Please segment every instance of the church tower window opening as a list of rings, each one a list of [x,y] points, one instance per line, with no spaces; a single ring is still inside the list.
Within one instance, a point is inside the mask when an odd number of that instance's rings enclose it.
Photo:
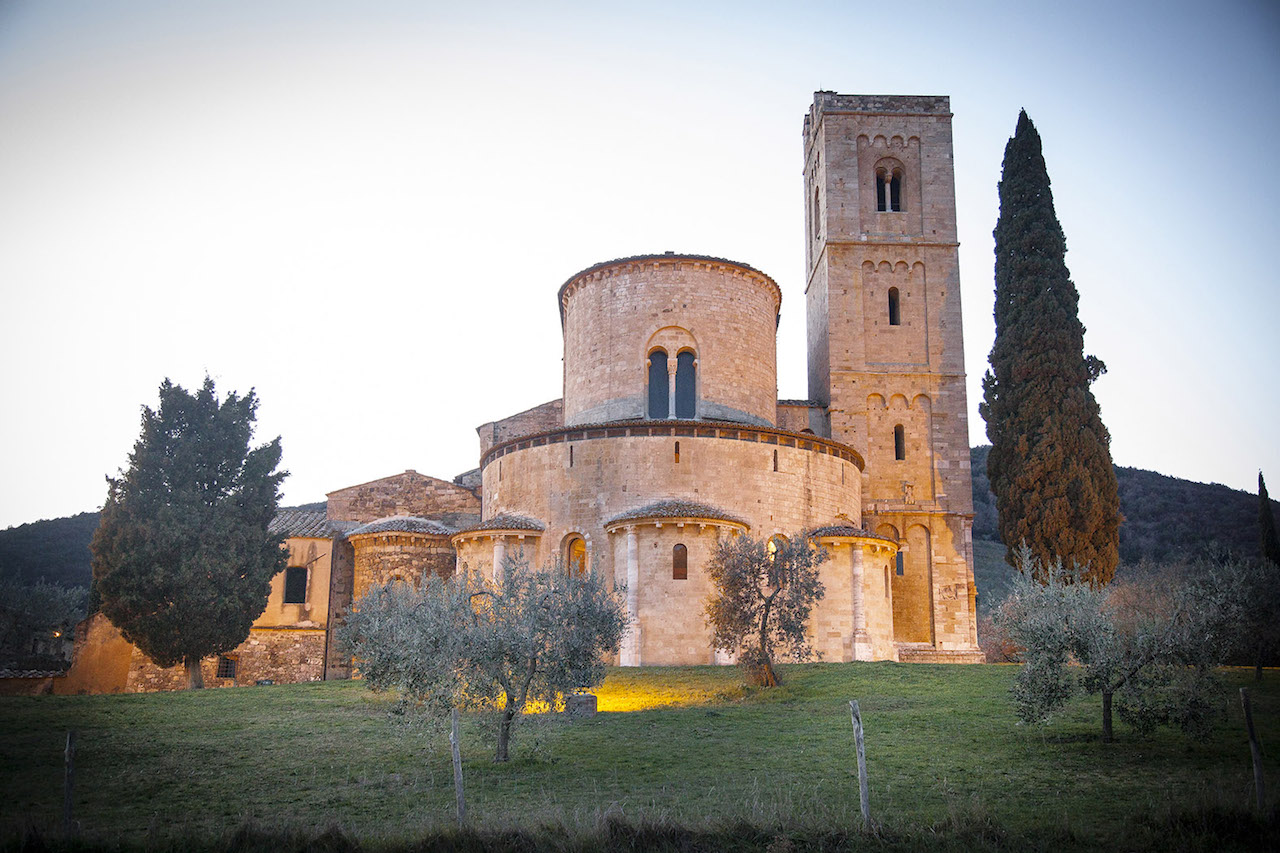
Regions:
[[[900,173],[895,169],[894,171],[878,170],[876,176],[877,212],[901,212],[902,178]]]
[[[673,546],[672,559],[672,576],[673,580],[686,580],[688,576],[688,554],[687,547],[683,544],[677,544]]]
[[[674,445],[674,463],[678,464],[680,461],[680,442],[675,440]]]
[[[669,418],[669,397],[668,356],[665,350],[659,348],[654,350],[649,354],[648,363],[648,418],[656,420],[661,420]]]
[[[892,326],[901,326],[900,297],[899,288],[893,287],[888,290],[888,304],[889,324]]]
[[[675,378],[675,418],[691,419],[696,417],[696,375],[697,363],[695,354],[688,349],[677,353],[677,368]]]
[[[894,448],[895,460],[905,460],[906,456],[904,425],[899,424],[894,426]]]

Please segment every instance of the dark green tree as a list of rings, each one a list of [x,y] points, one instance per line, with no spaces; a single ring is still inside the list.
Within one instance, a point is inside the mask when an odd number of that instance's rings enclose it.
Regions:
[[[102,613],[159,666],[186,665],[191,688],[203,687],[200,659],[232,650],[247,638],[252,622],[265,608],[271,578],[286,566],[281,537],[267,532],[279,502],[279,487],[287,472],[275,471],[282,454],[279,437],[260,447],[250,449],[257,405],[255,393],[218,400],[212,379],[206,377],[202,388],[193,395],[166,379],[159,388],[159,408],[143,407],[141,435],[129,458],[129,468],[117,478],[108,477],[109,491],[91,547],[93,575]]]
[[[1273,511],[1262,473],[1259,472],[1258,488],[1259,508],[1259,560],[1242,572],[1241,607],[1241,646],[1253,659],[1255,667],[1255,680],[1262,681],[1264,664],[1280,651],[1280,539],[1277,534]]]
[[[1015,549],[1025,542],[1040,567],[1057,561],[1084,569],[1080,577],[1096,585],[1111,580],[1118,560],[1119,503],[1107,432],[1089,385],[1106,370],[1101,360],[1083,354],[1084,328],[1078,317],[1078,294],[1065,265],[1065,238],[1055,212],[1039,134],[1024,110],[1005,152],[999,192],[1000,214],[995,230],[995,342],[990,355],[991,369],[984,378],[984,402],[979,406],[992,444],[987,469],[998,512],[1000,533],[1012,565]]]
[[[1259,524],[1260,538],[1259,542],[1260,554],[1263,559],[1280,566],[1280,539],[1277,535],[1277,531],[1271,504],[1262,472],[1260,470],[1258,479],[1259,495]]]

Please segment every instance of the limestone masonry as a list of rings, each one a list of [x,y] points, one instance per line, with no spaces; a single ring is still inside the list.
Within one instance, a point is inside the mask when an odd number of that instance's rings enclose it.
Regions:
[[[711,590],[706,564],[717,540],[725,536],[790,537],[810,531],[831,554],[820,570],[827,591],[810,621],[813,644],[824,660],[978,661],[971,533],[972,514],[950,109],[947,97],[869,96],[818,92],[803,125],[809,400],[777,400],[776,329],[783,294],[771,276],[740,262],[671,252],[601,262],[569,277],[557,291],[564,346],[563,398],[479,427],[480,467],[449,482],[410,472],[329,493],[326,513],[283,511],[272,527],[287,538],[290,568],[275,579],[267,608],[237,651],[207,662],[206,683],[213,685],[350,677],[351,667],[332,636],[343,615],[370,585],[464,570],[493,575],[507,557],[603,574],[626,588],[630,628],[617,662],[623,666],[728,663],[713,650],[703,611]],[[162,689],[180,683],[180,674],[157,669],[99,618],[81,627],[75,667],[57,691]]]

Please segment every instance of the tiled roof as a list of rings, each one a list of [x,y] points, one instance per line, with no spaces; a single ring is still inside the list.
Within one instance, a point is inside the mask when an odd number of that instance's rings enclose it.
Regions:
[[[267,527],[270,532],[288,537],[311,538],[330,538],[342,532],[329,522],[324,511],[286,509],[278,511]]]
[[[830,525],[818,528],[809,532],[810,538],[835,537],[855,537],[880,539],[889,542],[896,542],[888,537],[880,536],[864,529],[847,525]]]
[[[461,532],[483,531],[490,530],[520,530],[541,531],[545,530],[545,525],[539,521],[521,515],[504,513],[481,522],[464,527]]]
[[[824,404],[819,401],[803,399],[780,399],[776,401],[778,405],[795,406],[800,406],[814,408],[823,408]]]
[[[437,521],[411,516],[392,516],[367,523],[349,531],[348,536],[355,536],[383,532],[407,532],[446,536],[456,533],[454,529]]]
[[[692,501],[677,499],[668,499],[659,501],[615,515],[606,521],[607,525],[624,521],[657,518],[702,518],[722,520],[746,525],[745,521],[713,506]]]

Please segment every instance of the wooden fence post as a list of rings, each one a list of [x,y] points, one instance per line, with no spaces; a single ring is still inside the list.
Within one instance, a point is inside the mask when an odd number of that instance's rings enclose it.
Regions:
[[[457,818],[459,827],[465,826],[466,820],[466,809],[460,751],[459,720],[459,711],[455,706],[451,713],[451,724],[450,741],[456,800]]]
[[[851,715],[855,738],[859,783],[860,805],[864,828],[870,828],[869,805],[869,794],[865,760],[864,734],[859,707],[857,700],[850,700]]]
[[[1256,799],[1259,813],[1265,815],[1266,805],[1265,785],[1263,771],[1261,746],[1258,740],[1252,718],[1248,688],[1240,688],[1240,692],[1251,751],[1254,776]]]
[[[75,834],[75,825],[73,816],[74,762],[76,743],[76,733],[68,730],[64,755],[63,829],[65,835],[69,837]]]

